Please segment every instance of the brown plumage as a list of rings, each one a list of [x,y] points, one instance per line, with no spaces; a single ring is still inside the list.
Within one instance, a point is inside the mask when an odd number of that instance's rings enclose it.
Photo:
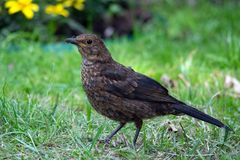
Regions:
[[[134,122],[137,128],[133,143],[135,144],[142,126],[142,120],[145,119],[168,114],[179,115],[186,114],[193,117],[215,125],[219,127],[229,129],[228,127],[218,120],[184,103],[169,95],[167,89],[156,81],[142,74],[136,72],[132,69],[124,66],[113,60],[108,50],[105,46],[102,40],[95,35],[91,34],[82,34],[74,38],[70,38],[66,39],[66,42],[74,44],[77,46],[83,58],[82,65],[82,72],[81,70],[83,87],[91,104],[97,112],[113,120],[117,121],[121,124],[106,138],[106,142],[109,142],[114,135],[128,122]]]

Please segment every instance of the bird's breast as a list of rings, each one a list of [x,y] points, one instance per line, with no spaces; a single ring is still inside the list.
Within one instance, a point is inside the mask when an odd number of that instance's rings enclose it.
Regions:
[[[81,75],[83,87],[86,93],[89,94],[91,92],[95,92],[101,90],[103,90],[104,87],[103,87],[105,83],[108,83],[106,78],[102,76],[101,77],[101,72],[102,66],[100,65],[86,66],[84,65],[82,66]]]

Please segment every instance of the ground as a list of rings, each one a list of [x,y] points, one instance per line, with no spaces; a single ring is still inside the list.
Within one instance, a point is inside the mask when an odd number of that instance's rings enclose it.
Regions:
[[[169,92],[174,96],[220,120],[229,125],[235,132],[229,132],[224,140],[224,132],[219,128],[186,116],[179,117],[171,116],[159,117],[145,121],[136,149],[132,149],[131,144],[135,131],[134,125],[130,124],[121,130],[113,139],[110,146],[106,146],[98,141],[107,136],[118,124],[96,113],[91,107],[81,87],[80,74],[81,57],[76,48],[63,43],[46,45],[39,42],[25,41],[23,33],[10,34],[1,41],[0,62],[0,110],[1,114],[0,121],[0,157],[4,159],[32,159],[36,158],[47,159],[168,159],[240,159],[240,100],[237,94],[230,88],[224,86],[225,77],[229,75],[240,80],[240,37],[239,22],[240,11],[236,9],[233,14],[233,6],[227,5],[223,7],[204,5],[198,8],[188,8],[184,7],[180,9],[165,8],[153,19],[153,23],[149,24],[142,29],[138,29],[132,38],[123,38],[105,41],[107,46],[111,52],[115,60],[127,66],[131,66],[134,70],[145,74],[164,84],[161,79],[162,75],[167,75],[175,84],[174,88],[169,87]]]

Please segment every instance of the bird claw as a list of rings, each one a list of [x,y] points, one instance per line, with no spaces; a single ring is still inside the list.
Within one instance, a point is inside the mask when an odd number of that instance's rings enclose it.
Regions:
[[[109,145],[110,143],[110,139],[106,138],[104,141],[105,144]]]
[[[98,141],[100,142],[98,143],[110,144],[110,139],[103,139],[105,140],[102,139]]]

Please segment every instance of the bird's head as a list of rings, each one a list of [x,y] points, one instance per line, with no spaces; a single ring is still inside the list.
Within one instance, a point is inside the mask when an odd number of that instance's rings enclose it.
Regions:
[[[93,34],[81,34],[77,36],[72,38],[67,38],[66,41],[67,43],[71,43],[77,46],[84,60],[91,62],[107,61],[111,60],[111,57],[106,47],[105,46],[103,41],[95,35]]]

